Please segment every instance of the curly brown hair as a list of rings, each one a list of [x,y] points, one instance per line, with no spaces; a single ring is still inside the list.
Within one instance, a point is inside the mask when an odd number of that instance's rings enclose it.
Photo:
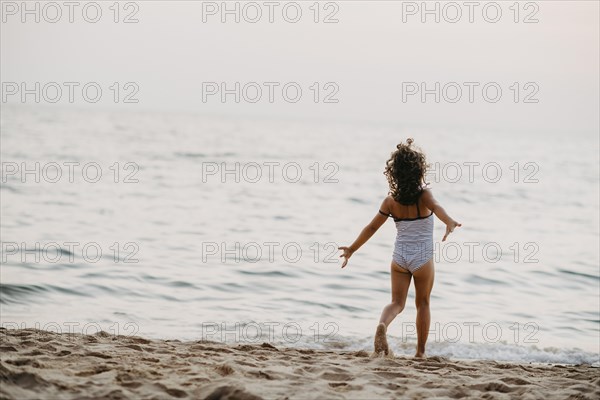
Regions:
[[[413,139],[408,137],[406,144],[402,143],[396,145],[397,149],[391,153],[391,157],[386,163],[384,174],[386,175],[390,189],[389,194],[399,203],[405,205],[415,204],[423,190],[425,182],[425,176],[428,165],[424,154],[420,149],[412,147]]]

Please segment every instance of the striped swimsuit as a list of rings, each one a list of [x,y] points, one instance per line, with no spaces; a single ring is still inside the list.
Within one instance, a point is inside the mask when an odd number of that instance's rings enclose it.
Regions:
[[[413,273],[427,263],[433,257],[433,228],[434,224],[433,211],[427,216],[421,217],[417,200],[417,218],[403,219],[396,218],[379,210],[380,213],[389,217],[393,217],[397,228],[397,233],[393,255],[393,260],[400,266]]]

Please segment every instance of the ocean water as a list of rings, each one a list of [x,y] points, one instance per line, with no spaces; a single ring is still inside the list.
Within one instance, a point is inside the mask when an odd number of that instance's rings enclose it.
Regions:
[[[6,105],[1,116],[1,221],[0,320],[5,328],[30,327],[59,331],[107,332],[186,340],[206,339],[233,342],[269,342],[286,346],[369,350],[380,312],[390,299],[390,263],[396,228],[390,219],[342,270],[336,246],[349,245],[375,214],[388,189],[382,170],[395,144],[409,136],[424,150],[433,169],[427,177],[437,199],[462,226],[442,244],[444,225],[435,221],[436,279],[431,300],[432,324],[427,353],[449,357],[556,363],[598,363],[600,324],[598,136],[588,132],[564,132],[556,135],[525,132],[486,131],[362,123],[288,120]],[[406,308],[389,327],[390,340],[396,354],[414,353],[414,291],[411,287]]]

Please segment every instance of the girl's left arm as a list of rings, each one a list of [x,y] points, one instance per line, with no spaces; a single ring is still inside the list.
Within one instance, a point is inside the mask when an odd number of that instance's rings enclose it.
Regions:
[[[344,268],[347,264],[349,259],[361,246],[365,244],[386,221],[388,217],[379,212],[378,212],[369,224],[365,226],[356,239],[349,247],[340,247],[337,249],[342,250],[343,254],[339,256],[345,258],[341,268]],[[380,210],[389,214],[388,197],[381,204]]]

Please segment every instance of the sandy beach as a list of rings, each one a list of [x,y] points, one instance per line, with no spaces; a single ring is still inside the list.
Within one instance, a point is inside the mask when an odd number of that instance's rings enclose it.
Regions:
[[[116,336],[103,332],[93,335],[61,334],[31,329],[11,330],[1,329],[0,395],[1,399],[164,399],[179,398],[202,399],[354,399],[426,398],[549,399],[597,399],[600,395],[600,369],[585,365],[572,366],[556,365],[512,364],[489,361],[463,361],[434,357],[421,360],[403,357],[387,358],[373,358],[367,351],[325,351],[305,349],[279,348],[267,343],[231,345],[206,341],[149,340],[139,337]]]

